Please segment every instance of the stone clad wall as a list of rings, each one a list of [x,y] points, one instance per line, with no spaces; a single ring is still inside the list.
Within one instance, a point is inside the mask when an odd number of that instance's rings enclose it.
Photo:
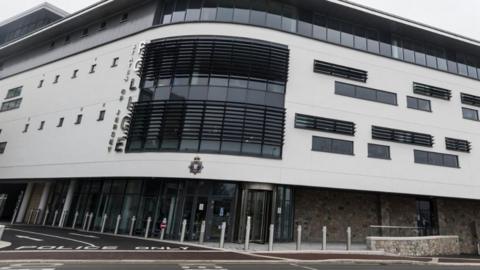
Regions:
[[[346,230],[349,225],[352,229],[352,242],[365,242],[365,239],[368,234],[368,229],[370,225],[378,224],[378,195],[371,193],[352,192],[346,191],[298,188],[295,192],[295,224],[302,224],[303,238],[307,241],[322,241],[322,227],[327,225],[327,241],[346,242]]]
[[[369,250],[383,251],[404,256],[427,256],[450,255],[456,255],[460,254],[459,236],[429,236],[427,237],[367,237],[367,246]]]
[[[480,202],[476,201],[455,199],[437,198],[438,218],[440,234],[447,235],[459,235],[460,252],[464,253],[472,254],[477,252],[477,243],[480,231]]]

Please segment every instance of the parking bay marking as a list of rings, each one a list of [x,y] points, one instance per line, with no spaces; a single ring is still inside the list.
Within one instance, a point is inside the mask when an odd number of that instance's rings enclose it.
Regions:
[[[71,235],[83,237],[90,238],[98,239],[99,237],[91,235],[87,235],[75,233],[68,233]]]
[[[26,239],[34,241],[39,242],[43,241],[43,239],[35,238],[27,236],[21,235],[14,235],[18,238],[22,239]]]
[[[91,246],[95,246],[95,245],[90,243],[74,239],[65,237],[62,237],[54,235],[40,233],[23,230],[9,228],[8,230],[31,234],[43,236],[55,238],[57,238],[74,242],[77,242],[86,245]]]

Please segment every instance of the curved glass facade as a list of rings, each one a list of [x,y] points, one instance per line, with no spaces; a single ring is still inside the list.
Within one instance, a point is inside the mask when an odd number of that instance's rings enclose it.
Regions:
[[[276,29],[375,54],[396,59],[418,65],[448,72],[475,79],[480,79],[480,56],[466,53],[451,48],[447,48],[442,41],[421,40],[417,37],[411,37],[404,34],[398,35],[392,31],[388,31],[362,24],[361,20],[357,21],[350,20],[345,12],[342,18],[335,10],[329,10],[323,0],[314,4],[310,2],[308,7],[288,4],[282,1],[250,0],[166,0],[160,2],[159,13],[157,17],[157,24],[167,24],[185,22],[222,22],[246,24]],[[364,16],[373,16],[364,14]]]
[[[289,51],[287,47],[255,40],[221,37],[202,36],[165,39],[154,41],[147,45],[144,53],[141,71],[142,80],[141,85],[140,101],[133,106],[127,144],[127,152],[162,151],[218,153],[276,158],[280,158],[282,153],[285,116],[284,102],[285,88],[288,76]]]

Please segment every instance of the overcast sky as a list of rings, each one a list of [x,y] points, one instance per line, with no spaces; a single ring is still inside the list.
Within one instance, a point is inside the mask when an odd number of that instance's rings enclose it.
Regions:
[[[417,21],[466,36],[480,40],[480,22],[478,14],[480,7],[480,0],[349,0],[355,2]],[[46,0],[17,0],[13,1],[7,0],[1,0],[0,21],[4,20],[45,1]],[[49,0],[50,3],[59,7],[69,12],[74,12],[80,9],[97,2],[97,0]]]

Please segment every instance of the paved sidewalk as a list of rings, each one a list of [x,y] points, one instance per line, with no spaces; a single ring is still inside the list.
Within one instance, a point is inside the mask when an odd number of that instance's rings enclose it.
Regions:
[[[274,243],[273,250],[276,251],[296,251],[296,243],[292,242],[286,243]],[[314,242],[305,242],[301,244],[301,251],[322,251],[322,243]],[[346,243],[327,243],[327,251],[346,251]],[[224,249],[235,251],[244,251],[244,243],[225,243]],[[249,247],[249,251],[257,252],[258,251],[268,251],[268,244],[250,243]],[[369,252],[365,244],[357,243],[352,243],[351,251],[364,251]],[[219,242],[205,242],[203,245],[207,247],[214,248],[219,248]],[[191,244],[198,244],[198,242],[185,242]]]

